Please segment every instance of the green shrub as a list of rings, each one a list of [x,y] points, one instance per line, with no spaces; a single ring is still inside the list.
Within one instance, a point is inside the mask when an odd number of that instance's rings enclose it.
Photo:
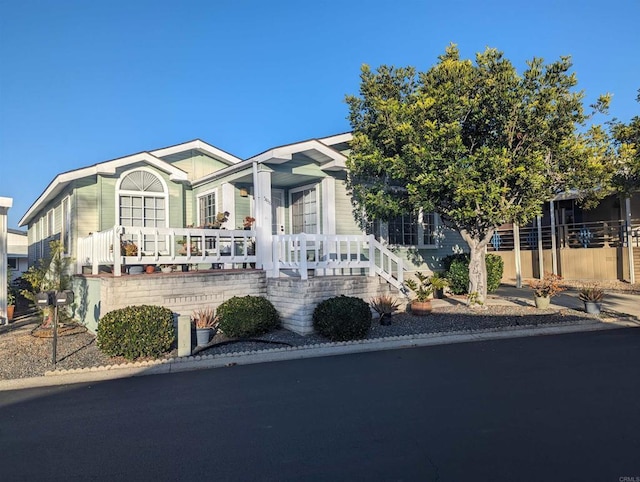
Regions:
[[[169,350],[175,338],[173,323],[173,312],[167,308],[158,306],[140,305],[114,310],[108,313],[99,320],[97,332],[97,345],[106,354],[110,356],[122,356],[129,360],[133,360],[142,357],[158,357]]]
[[[470,259],[468,254],[457,254],[448,256],[443,259],[443,263],[448,269],[447,277],[450,283],[449,287],[454,294],[467,294],[469,283],[469,276],[468,272]],[[487,254],[485,258],[487,271],[487,292],[494,292],[499,287],[503,273],[504,265],[502,258],[494,254]]]
[[[367,334],[371,326],[372,316],[371,311],[368,304],[359,298],[353,297],[348,297],[344,295],[328,299],[320,303],[315,309],[313,315],[313,326],[317,332],[333,341],[343,341],[364,338]]]
[[[217,308],[217,312],[219,323],[219,328],[225,335],[235,338],[244,338],[261,335],[277,328],[280,326],[280,319],[276,310],[270,301],[262,297],[248,295],[243,297],[234,297],[224,302]]]
[[[468,271],[469,265],[469,258],[468,257],[459,257],[452,260],[448,269],[447,277],[449,281],[449,287],[453,294],[459,295],[467,293],[469,284],[469,275]]]
[[[494,254],[487,254],[485,260],[486,258],[487,276],[487,292],[493,292],[497,290],[500,284],[504,269],[504,263],[503,259],[499,256]]]

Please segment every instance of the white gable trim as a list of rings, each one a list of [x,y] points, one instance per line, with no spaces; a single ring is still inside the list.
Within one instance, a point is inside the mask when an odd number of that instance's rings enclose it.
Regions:
[[[188,181],[187,173],[160,159],[148,152],[143,152],[137,154],[97,164],[84,168],[60,174],[54,179],[40,196],[29,209],[19,222],[19,226],[23,226],[29,223],[37,212],[38,212],[52,199],[64,189],[68,183],[82,178],[100,174],[107,175],[111,175],[115,174],[117,169],[134,163],[143,162],[160,170],[167,173],[172,181]]]
[[[150,153],[157,157],[162,157],[190,150],[196,150],[222,161],[230,165],[239,163],[243,160],[236,157],[203,141],[198,139],[192,141],[156,150],[150,151]]]

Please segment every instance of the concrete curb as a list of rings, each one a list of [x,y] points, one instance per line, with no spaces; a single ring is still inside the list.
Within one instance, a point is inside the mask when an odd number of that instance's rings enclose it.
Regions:
[[[202,369],[216,368],[319,357],[418,347],[501,339],[595,331],[640,326],[637,322],[620,320],[612,321],[583,320],[575,323],[550,324],[536,327],[528,326],[469,331],[400,336],[347,342],[339,342],[262,350],[220,355],[197,356],[96,367],[45,372],[46,376],[7,380],[0,380],[0,391],[93,382],[138,376],[172,373]]]

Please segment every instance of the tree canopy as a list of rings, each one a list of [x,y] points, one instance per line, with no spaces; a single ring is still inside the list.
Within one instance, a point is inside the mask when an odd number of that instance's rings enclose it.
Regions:
[[[349,176],[348,181],[357,210],[366,220],[385,219],[420,209],[437,212],[446,225],[459,231],[471,249],[470,290],[481,303],[486,296],[486,268],[484,262],[484,249],[497,227],[508,222],[526,223],[541,212],[542,205],[560,191],[576,188],[592,193],[612,176],[607,161],[612,154],[607,132],[600,126],[587,126],[591,113],[586,113],[583,105],[584,93],[575,90],[577,80],[569,56],[546,65],[541,58],[531,59],[521,76],[503,53],[491,48],[477,54],[474,61],[462,59],[456,46],[451,44],[427,72],[418,72],[412,67],[380,66],[375,73],[366,65],[361,68],[360,96],[347,96],[353,139],[348,160]],[[606,110],[610,98],[602,95],[592,107],[594,112]]]
[[[634,192],[640,191],[640,116],[634,116],[628,124],[613,121],[611,130],[616,151],[615,164],[615,169],[612,179],[612,184],[615,189],[623,195],[627,196]],[[640,90],[636,100],[640,103]]]

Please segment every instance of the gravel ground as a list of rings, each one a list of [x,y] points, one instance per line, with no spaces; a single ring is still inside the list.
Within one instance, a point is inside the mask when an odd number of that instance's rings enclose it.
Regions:
[[[378,320],[374,319],[368,338],[375,338],[404,335],[484,329],[513,326],[533,326],[552,323],[570,323],[592,317],[582,312],[565,309],[538,310],[529,306],[490,306],[480,311],[471,310],[462,305],[434,309],[433,313],[426,317],[417,317],[404,313],[394,315],[392,326],[381,326]],[[52,341],[49,330],[42,330],[39,326],[40,318],[35,315],[24,315],[7,327],[0,328],[0,379],[10,379],[40,376],[52,369]],[[70,325],[62,329],[57,342],[57,369],[67,369],[120,364],[127,361],[120,358],[110,358],[102,354],[96,346],[95,337],[80,326]],[[297,346],[321,343],[328,341],[319,335],[301,336],[287,330],[281,329],[261,337],[256,341],[231,342],[221,334],[215,336],[208,348],[199,351],[198,355],[207,355],[260,350],[281,346]],[[166,356],[176,357],[175,349]]]

